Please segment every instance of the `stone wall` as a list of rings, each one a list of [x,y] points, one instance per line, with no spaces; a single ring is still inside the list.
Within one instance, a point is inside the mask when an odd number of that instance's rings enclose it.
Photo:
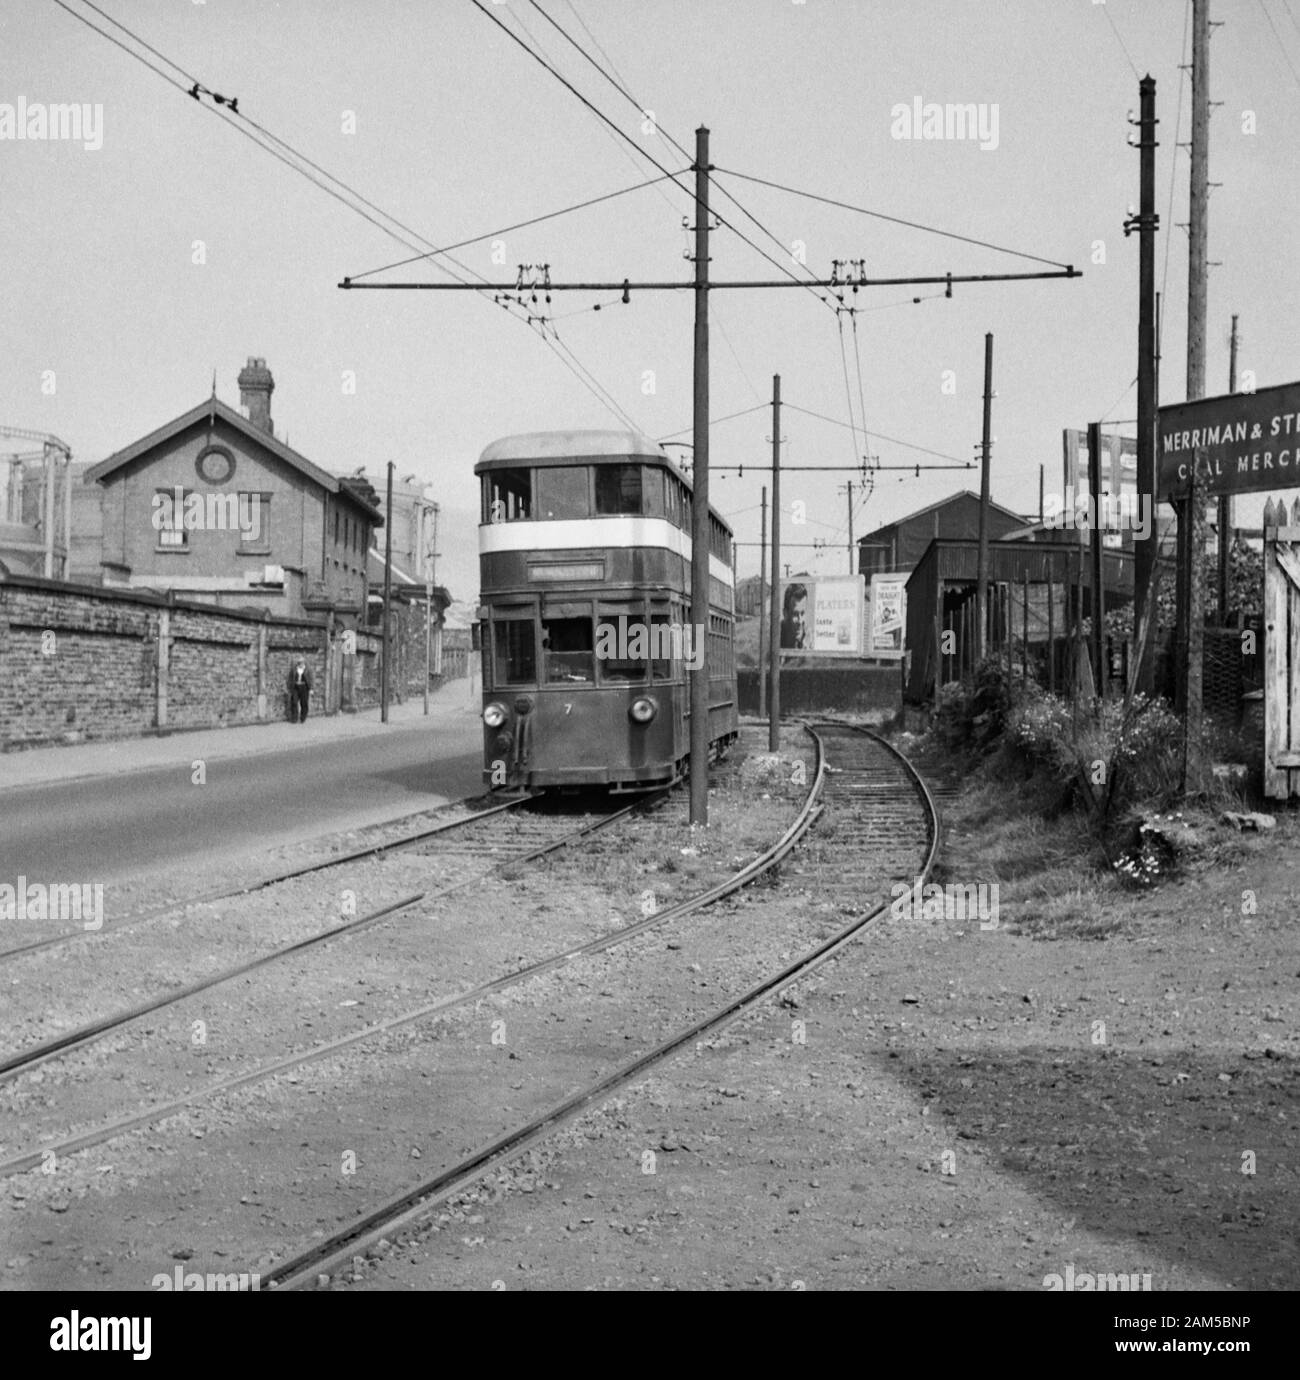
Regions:
[[[158,594],[11,576],[0,581],[0,750],[273,720],[287,716],[289,669],[300,654],[309,662],[315,683],[311,712],[325,711],[328,633],[325,620],[290,620],[174,600]],[[330,708],[360,709],[378,702],[378,640],[359,633],[356,658],[345,657],[336,641],[335,659],[341,669]]]

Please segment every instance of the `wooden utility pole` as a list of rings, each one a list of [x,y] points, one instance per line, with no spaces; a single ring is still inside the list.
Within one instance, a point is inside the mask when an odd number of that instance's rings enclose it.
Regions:
[[[1228,608],[1231,543],[1232,539],[1233,507],[1231,494],[1221,494],[1218,499],[1217,512],[1218,540],[1218,608],[1220,624],[1227,626],[1229,612]],[[1229,373],[1229,394],[1237,391],[1238,315],[1234,313],[1231,318]]]
[[[758,633],[759,637],[757,666],[759,718],[765,717],[767,700],[766,687],[767,668],[764,655],[765,645],[765,623],[767,615],[764,602],[765,598],[767,566],[767,486],[763,485],[761,493],[761,534],[760,579],[758,609]]]
[[[990,500],[990,466],[993,334],[986,333],[985,344],[983,415],[981,454],[981,483],[978,522],[977,581],[976,598],[976,665],[984,659],[987,622],[988,580],[988,511]]]
[[[1150,531],[1145,539],[1134,540],[1135,594],[1133,624],[1135,631],[1155,624],[1154,584],[1159,542],[1156,519],[1158,493],[1156,442],[1158,395],[1158,296],[1155,290],[1155,237],[1160,225],[1155,206],[1156,82],[1149,74],[1140,81],[1139,139],[1140,167],[1140,209],[1136,224],[1125,224],[1125,234],[1136,228],[1139,236],[1139,294],[1137,394],[1137,482],[1139,504],[1145,499],[1150,505]],[[1150,694],[1154,684],[1154,660],[1150,651],[1152,638],[1138,638],[1134,684],[1141,693]]]
[[[846,484],[847,492],[848,526],[848,540],[849,572],[851,576],[857,573],[854,567],[854,534],[853,519],[854,515],[853,502],[854,483],[851,479]]]
[[[1087,431],[1089,454],[1089,487],[1092,519],[1091,524],[1091,585],[1092,657],[1098,701],[1105,699],[1106,677],[1104,629],[1105,603],[1104,591],[1101,498],[1102,428],[1100,423],[1089,423]]]
[[[769,628],[770,685],[768,711],[769,715],[769,752],[780,752],[780,638],[781,606],[779,594],[781,500],[780,495],[780,463],[781,411],[780,375],[773,376],[772,458],[772,585]]]
[[[693,629],[692,649],[703,649],[690,678],[690,739],[689,818],[692,825],[708,825],[709,684],[710,572],[709,455],[709,330],[708,325],[709,283],[709,130],[701,126],[696,131],[695,170],[695,283],[694,360],[692,582],[691,600]]]
[[[391,650],[390,619],[393,520],[393,479],[395,462],[390,460],[387,465],[385,564],[384,577],[381,680],[381,722],[386,724],[388,720],[390,680],[390,654]]]
[[[1192,0],[1192,112],[1190,194],[1186,395],[1189,402],[1205,395],[1208,191],[1209,85],[1209,0]],[[1195,473],[1201,457],[1193,452],[1193,479],[1180,513],[1182,595],[1179,612],[1179,635],[1184,747],[1183,791],[1199,790],[1203,694],[1203,640],[1204,594],[1203,582],[1205,489]]]

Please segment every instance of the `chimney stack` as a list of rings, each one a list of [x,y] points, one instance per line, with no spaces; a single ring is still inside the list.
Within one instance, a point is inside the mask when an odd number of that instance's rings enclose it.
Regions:
[[[246,366],[240,372],[237,379],[240,390],[240,404],[252,424],[270,435],[274,434],[270,406],[271,395],[274,389],[274,381],[264,359],[259,357],[249,357]]]

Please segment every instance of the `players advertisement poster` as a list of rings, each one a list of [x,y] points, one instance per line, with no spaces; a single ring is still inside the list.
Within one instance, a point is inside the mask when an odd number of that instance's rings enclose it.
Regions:
[[[863,655],[863,620],[864,582],[861,576],[835,578],[811,577],[790,580],[782,586],[779,649],[784,656],[859,657]]]

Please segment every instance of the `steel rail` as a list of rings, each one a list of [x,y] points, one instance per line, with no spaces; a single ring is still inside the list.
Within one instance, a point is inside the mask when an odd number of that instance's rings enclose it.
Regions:
[[[0,1179],[41,1164],[47,1155],[70,1155],[159,1120],[207,1099],[266,1079],[470,1003],[582,958],[615,947],[669,921],[703,908],[745,886],[778,864],[793,848],[816,817],[818,799],[825,780],[825,761],[820,742],[813,734],[818,756],[813,780],[799,815],[778,841],[736,873],[696,895],[563,953],[551,955],[460,993],[456,993],[305,1050],[264,1063],[251,1070],[153,1106],[145,1110],[0,1162]]]
[[[483,880],[484,872],[479,872],[436,890],[413,894],[292,944],[284,946],[148,1001],[82,1026],[0,1060],[0,1085],[8,1082],[53,1057],[58,1056],[151,1013],[291,955],[299,953],[330,940],[351,935],[424,901],[438,900]],[[659,791],[537,848],[505,858],[487,869],[488,873],[507,866],[530,862],[586,838],[663,795]],[[464,826],[483,816],[458,822]]]
[[[261,1289],[294,1289],[308,1286],[380,1240],[424,1218],[432,1208],[463,1191],[490,1170],[521,1155],[602,1098],[692,1042],[716,1032],[748,1012],[757,1002],[805,977],[853,941],[871,923],[889,908],[890,899],[884,899],[866,914],[859,916],[806,954],[655,1047],[592,1083],[410,1190],[394,1196],[374,1210],[261,1275]],[[933,867],[939,840],[938,818],[932,797],[920,775],[900,752],[878,735],[854,726],[852,730],[874,740],[902,764],[924,806],[928,844],[920,875],[923,882]],[[804,724],[818,742],[821,761],[825,766],[825,746],[815,726]],[[819,805],[808,811],[814,818],[823,808]]]
[[[240,887],[211,892],[150,908],[124,917],[95,931],[73,930],[0,951],[0,962],[16,957],[37,952],[79,939],[99,938],[107,934],[128,931],[132,926],[147,923],[179,910],[195,906],[244,897],[278,884],[333,867],[412,846],[429,838],[501,812],[516,809],[533,797],[523,796],[491,806],[468,816],[441,822],[417,833],[390,841],[356,849],[351,852],[268,876]],[[401,817],[375,827],[381,828],[401,821]],[[428,812],[416,810],[412,815]]]

